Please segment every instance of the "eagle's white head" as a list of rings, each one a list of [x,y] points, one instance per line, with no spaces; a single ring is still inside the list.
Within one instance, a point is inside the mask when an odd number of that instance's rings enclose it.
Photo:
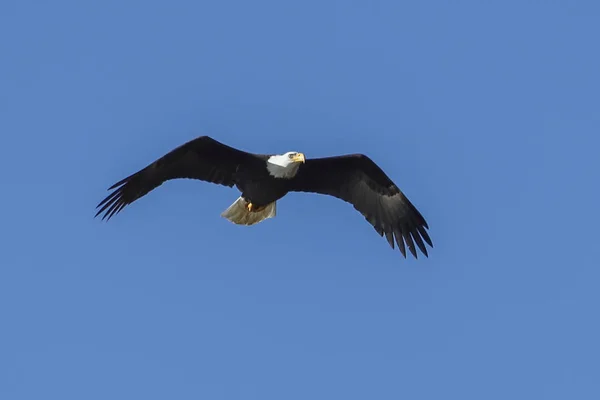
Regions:
[[[272,155],[267,161],[267,168],[271,176],[278,178],[285,178],[289,179],[294,177],[298,171],[300,164],[305,162],[305,157],[303,153],[295,152],[288,152],[281,155]]]

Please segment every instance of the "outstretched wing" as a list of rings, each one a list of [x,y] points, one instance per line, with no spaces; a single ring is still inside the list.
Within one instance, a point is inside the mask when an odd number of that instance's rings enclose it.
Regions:
[[[201,136],[178,147],[141,170],[116,183],[107,190],[115,190],[98,204],[96,216],[104,212],[102,219],[109,219],[120,211],[127,205],[142,197],[168,180],[180,178],[196,179],[231,187],[234,185],[234,178],[237,168],[240,164],[257,162],[257,158],[253,154],[241,151],[225,145],[207,136]]]
[[[367,156],[360,154],[343,156],[314,159],[308,159],[305,164],[301,165],[296,176],[291,183],[291,191],[319,193],[336,197],[350,203],[359,211],[381,236],[385,235],[390,246],[394,249],[394,238],[402,254],[406,257],[405,243],[414,257],[418,259],[415,243],[425,256],[429,256],[424,241],[433,248],[432,242],[426,230],[430,228],[421,214],[383,171]]]

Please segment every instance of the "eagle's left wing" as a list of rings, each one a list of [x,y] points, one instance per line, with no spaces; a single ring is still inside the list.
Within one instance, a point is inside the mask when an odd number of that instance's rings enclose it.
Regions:
[[[359,154],[313,159],[307,159],[305,164],[301,165],[296,176],[290,183],[290,191],[319,193],[336,197],[352,204],[376,230],[381,236],[385,235],[390,246],[394,249],[394,237],[400,251],[406,257],[405,243],[415,258],[417,258],[415,243],[424,255],[428,256],[427,250],[423,241],[433,248],[432,242],[427,232],[428,224],[420,213],[384,172],[367,156]]]

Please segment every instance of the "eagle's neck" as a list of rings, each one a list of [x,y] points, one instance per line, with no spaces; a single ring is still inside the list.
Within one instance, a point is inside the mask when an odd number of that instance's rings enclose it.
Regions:
[[[300,164],[295,162],[290,161],[287,155],[275,155],[268,158],[266,163],[269,174],[275,178],[290,179],[294,177],[297,174]]]

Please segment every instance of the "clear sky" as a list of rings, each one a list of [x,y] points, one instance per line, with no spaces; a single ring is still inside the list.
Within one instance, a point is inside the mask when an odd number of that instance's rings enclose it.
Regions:
[[[1,1],[0,6],[0,162],[2,219],[0,228],[0,399],[73,399],[279,399],[600,399],[600,291],[599,205],[600,145],[600,1],[240,1]],[[310,157],[363,152],[378,162],[426,217],[435,247],[428,258],[402,259],[351,206],[333,198],[304,194],[291,195],[279,202],[277,217],[250,228],[233,225],[218,215],[238,197],[238,191],[197,181],[168,182],[106,223],[92,217],[108,186],[200,134],[250,152],[276,153],[298,150]]]

